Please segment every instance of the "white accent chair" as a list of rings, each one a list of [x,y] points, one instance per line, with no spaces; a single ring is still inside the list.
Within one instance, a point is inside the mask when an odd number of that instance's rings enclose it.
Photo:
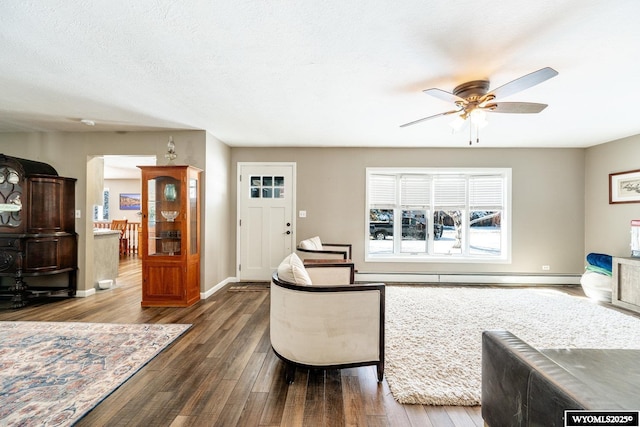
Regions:
[[[298,245],[297,250],[297,254],[302,260],[311,259],[335,259],[352,260],[352,245],[344,243],[323,243],[318,235],[301,241]]]
[[[282,262],[272,278],[270,301],[270,335],[273,352],[286,363],[285,378],[288,384],[293,383],[296,368],[311,369],[338,369],[372,365],[376,365],[378,381],[382,381],[384,370],[385,316],[385,284],[330,283],[331,272],[323,281],[322,272],[343,268],[354,268],[352,263],[333,264],[327,263],[316,263],[304,265],[296,254],[291,254]]]

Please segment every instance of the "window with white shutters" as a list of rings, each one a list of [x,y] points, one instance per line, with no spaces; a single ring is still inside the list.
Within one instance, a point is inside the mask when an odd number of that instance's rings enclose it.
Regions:
[[[509,238],[510,228],[510,189],[511,169],[480,168],[466,169],[442,168],[367,168],[367,240],[365,257],[367,261],[447,261],[508,262],[510,258]]]

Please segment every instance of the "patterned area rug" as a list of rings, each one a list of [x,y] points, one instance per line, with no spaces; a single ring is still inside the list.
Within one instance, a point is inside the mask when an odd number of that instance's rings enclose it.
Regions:
[[[413,286],[386,286],[386,335],[385,376],[395,399],[401,403],[415,404],[467,406],[479,405],[481,392],[481,335],[483,330],[498,329],[508,330],[534,347],[545,348],[640,348],[640,319],[599,305],[585,298],[569,296],[558,291],[505,288],[447,287]]]
[[[31,322],[0,322],[0,426],[70,426],[93,408],[188,329],[192,325],[176,324],[126,324]]]

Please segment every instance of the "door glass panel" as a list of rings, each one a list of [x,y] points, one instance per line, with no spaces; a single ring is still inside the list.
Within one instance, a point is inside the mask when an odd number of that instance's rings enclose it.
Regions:
[[[21,215],[22,207],[22,189],[20,185],[19,175],[13,168],[3,167],[0,170],[0,226],[5,227],[17,227],[21,225],[22,221]]]
[[[270,176],[251,176],[250,181],[250,198],[285,198],[285,178],[282,176]]]
[[[274,179],[273,183],[274,187],[274,198],[284,198],[285,196],[285,180],[283,176],[275,176]]]
[[[250,181],[250,197],[253,198],[260,198],[261,196],[261,177],[259,176],[251,176]]]
[[[189,203],[190,233],[190,254],[197,254],[198,248],[198,237],[197,218],[198,210],[197,201],[198,187],[198,183],[197,179],[189,179]]]
[[[180,255],[181,251],[181,235],[180,230],[182,218],[184,213],[180,213],[180,203],[181,185],[180,181],[168,176],[161,176],[148,180],[147,184],[148,194],[147,206],[148,210],[147,227],[148,237],[147,252],[149,256],[156,255],[169,256]]]
[[[156,243],[157,239],[156,232],[156,187],[157,189],[156,179],[149,179],[147,182],[147,207],[148,211],[147,216],[147,231],[148,239],[146,247],[147,255],[151,256],[157,253]]]

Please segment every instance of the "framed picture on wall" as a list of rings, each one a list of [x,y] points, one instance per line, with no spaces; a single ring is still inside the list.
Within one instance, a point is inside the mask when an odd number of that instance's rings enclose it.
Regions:
[[[141,210],[141,197],[140,193],[120,193],[119,198],[119,204],[120,210],[135,210],[137,211]]]
[[[640,169],[638,170],[634,170],[609,174],[609,204],[626,203],[640,203]]]

